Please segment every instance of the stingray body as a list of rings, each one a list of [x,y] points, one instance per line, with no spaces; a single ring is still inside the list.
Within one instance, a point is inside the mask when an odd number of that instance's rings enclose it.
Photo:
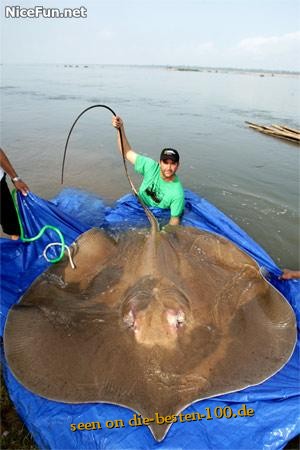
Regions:
[[[178,226],[160,232],[153,226],[151,230],[128,231],[115,240],[99,229],[90,230],[79,237],[74,247],[76,270],[72,270],[67,259],[45,271],[33,284],[17,305],[9,313],[5,331],[5,352],[11,369],[19,381],[30,390],[46,398],[70,403],[105,402],[126,406],[148,418],[154,418],[156,412],[163,416],[177,414],[194,401],[237,390],[262,382],[278,371],[289,359],[294,348],[296,336],[295,316],[287,301],[262,277],[255,262],[232,243],[222,237],[192,228]],[[157,425],[154,420],[149,426],[156,440],[162,440],[170,425]]]
[[[76,242],[74,259],[76,270],[72,269],[67,259],[50,268],[39,277],[9,314],[5,330],[5,353],[11,369],[18,380],[31,391],[49,399],[71,403],[107,402],[126,406],[141,414],[145,418],[154,419],[156,412],[161,416],[176,415],[188,405],[198,400],[241,389],[262,382],[278,371],[292,355],[296,339],[296,326],[294,313],[287,302],[261,275],[255,262],[228,240],[197,229],[179,226],[160,231],[156,219],[139,198],[151,225],[151,230],[125,232],[116,241],[99,229],[93,229],[80,236]],[[157,440],[162,440],[170,424],[159,425],[153,419],[148,426]],[[70,130],[65,147],[62,170],[62,180],[67,147],[72,130],[80,117],[91,108],[106,108],[116,115],[107,105],[93,105],[84,110],[76,119]],[[121,131],[119,130],[125,172],[134,194],[138,197],[137,192],[128,174]]]

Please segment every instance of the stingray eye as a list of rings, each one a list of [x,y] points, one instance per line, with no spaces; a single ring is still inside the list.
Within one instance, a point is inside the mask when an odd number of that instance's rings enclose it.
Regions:
[[[135,320],[134,315],[131,309],[127,314],[124,315],[123,320],[127,327],[130,328],[134,328]]]

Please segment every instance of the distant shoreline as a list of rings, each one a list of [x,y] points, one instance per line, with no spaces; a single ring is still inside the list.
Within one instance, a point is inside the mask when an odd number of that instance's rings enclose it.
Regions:
[[[198,72],[221,73],[229,73],[248,74],[252,74],[262,76],[288,75],[294,75],[299,76],[300,72],[294,71],[279,70],[259,69],[250,69],[234,68],[212,67],[206,67],[184,66],[165,66],[169,70],[189,72]]]
[[[300,76],[300,71],[294,71],[274,69],[275,70],[259,68],[252,69],[248,68],[221,67],[178,65],[168,65],[134,64],[106,64],[84,63],[0,63],[0,66],[46,66],[44,65],[53,66],[59,66],[67,68],[79,68],[102,67],[126,67],[162,69],[166,69],[172,71],[216,73],[220,73],[224,74],[228,73],[251,74],[263,76],[286,75]]]

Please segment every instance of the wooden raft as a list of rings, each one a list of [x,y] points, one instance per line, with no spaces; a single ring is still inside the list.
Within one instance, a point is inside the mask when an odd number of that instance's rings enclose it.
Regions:
[[[299,130],[282,125],[277,125],[265,126],[253,123],[247,121],[244,123],[248,124],[249,127],[268,135],[282,139],[288,140],[300,145],[300,130]]]

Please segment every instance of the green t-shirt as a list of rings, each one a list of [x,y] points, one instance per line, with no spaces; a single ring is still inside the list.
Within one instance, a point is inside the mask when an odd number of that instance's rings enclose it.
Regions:
[[[164,209],[170,209],[172,217],[177,217],[181,215],[184,209],[184,193],[183,188],[176,174],[173,181],[164,181],[160,175],[160,167],[158,163],[152,159],[138,154],[134,167],[136,172],[144,176],[144,178],[139,190],[139,195],[147,206],[158,207]]]

